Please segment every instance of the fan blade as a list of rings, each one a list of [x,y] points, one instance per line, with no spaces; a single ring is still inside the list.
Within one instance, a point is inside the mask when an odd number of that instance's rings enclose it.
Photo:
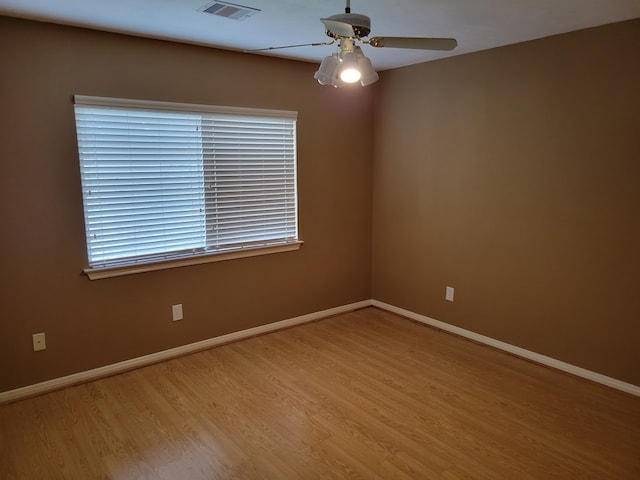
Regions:
[[[301,47],[310,46],[319,46],[332,45],[336,42],[335,38],[332,42],[321,42],[301,44],[272,47],[268,47],[259,49],[244,50],[244,53],[248,53],[255,52],[275,50],[282,49]]]
[[[342,37],[353,38],[356,36],[352,26],[350,24],[338,21],[325,18],[321,18],[322,23],[325,25],[326,29],[334,35]]]
[[[375,37],[370,39],[368,43],[372,46],[377,47],[403,48],[408,49],[437,50],[453,50],[457,45],[457,41],[452,38],[432,38],[410,37]]]

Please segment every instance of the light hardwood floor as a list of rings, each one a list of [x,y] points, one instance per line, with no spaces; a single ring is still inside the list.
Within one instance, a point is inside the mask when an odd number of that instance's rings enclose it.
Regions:
[[[640,479],[640,399],[593,383],[545,368],[374,308],[369,308],[213,349],[105,379],[0,407],[0,478],[55,479],[337,479]]]

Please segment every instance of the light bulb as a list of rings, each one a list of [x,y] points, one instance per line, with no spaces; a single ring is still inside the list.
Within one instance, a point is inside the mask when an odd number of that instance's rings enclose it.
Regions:
[[[351,51],[352,52],[344,52],[342,56],[342,67],[339,74],[341,80],[347,83],[354,83],[360,80],[361,76],[361,73],[359,69],[359,58],[355,52]]]
[[[340,75],[340,79],[346,83],[354,83],[360,80],[362,74],[355,68],[349,67],[351,68],[346,68],[341,71]]]

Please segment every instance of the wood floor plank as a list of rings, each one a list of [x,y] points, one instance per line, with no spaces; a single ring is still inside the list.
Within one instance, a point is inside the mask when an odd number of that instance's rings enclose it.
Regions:
[[[212,349],[42,396],[0,406],[0,478],[5,479],[386,479],[607,479],[640,479],[640,399],[512,356],[372,307]]]

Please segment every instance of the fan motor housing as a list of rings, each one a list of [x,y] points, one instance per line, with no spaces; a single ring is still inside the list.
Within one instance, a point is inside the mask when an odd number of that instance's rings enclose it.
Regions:
[[[355,33],[359,37],[364,37],[368,36],[371,30],[371,22],[369,17],[365,15],[353,13],[343,13],[330,16],[328,19],[344,23],[351,25]],[[332,37],[334,36],[329,30],[327,34]]]

